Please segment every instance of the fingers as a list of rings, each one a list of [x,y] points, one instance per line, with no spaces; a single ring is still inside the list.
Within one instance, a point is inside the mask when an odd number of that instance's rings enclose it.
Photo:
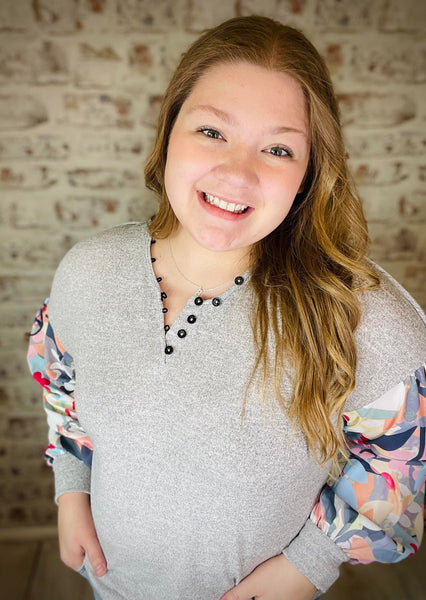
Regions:
[[[107,569],[107,563],[98,539],[97,536],[92,536],[89,542],[86,546],[86,552],[90,563],[94,572],[97,577],[102,577],[106,573]]]
[[[60,557],[62,562],[67,566],[74,570],[79,570],[83,563],[85,555],[84,549],[80,547],[76,550],[74,549],[70,550],[60,544]]]
[[[248,576],[248,577],[244,579],[237,585],[226,593],[220,600],[255,600],[255,594],[253,588],[253,583],[252,576]]]

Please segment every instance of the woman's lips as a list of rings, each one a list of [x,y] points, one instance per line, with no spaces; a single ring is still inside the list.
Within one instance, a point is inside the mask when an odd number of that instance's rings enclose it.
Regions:
[[[254,209],[246,204],[231,202],[225,200],[217,196],[200,191],[198,191],[197,194],[199,199],[203,206],[210,214],[221,217],[226,220],[238,220],[247,216]]]

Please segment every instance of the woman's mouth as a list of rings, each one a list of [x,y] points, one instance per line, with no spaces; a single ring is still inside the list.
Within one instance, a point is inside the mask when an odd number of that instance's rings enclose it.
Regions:
[[[238,204],[227,202],[222,199],[204,192],[201,192],[203,198],[205,202],[209,204],[219,208],[225,211],[236,214],[241,214],[246,213],[250,206],[246,205]]]

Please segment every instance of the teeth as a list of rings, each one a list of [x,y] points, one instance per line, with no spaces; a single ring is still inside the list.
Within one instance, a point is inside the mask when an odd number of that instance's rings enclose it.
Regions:
[[[241,213],[246,211],[248,207],[247,205],[236,204],[232,203],[228,203],[223,200],[209,194],[204,193],[204,199],[210,204],[220,208],[229,212],[237,213]]]

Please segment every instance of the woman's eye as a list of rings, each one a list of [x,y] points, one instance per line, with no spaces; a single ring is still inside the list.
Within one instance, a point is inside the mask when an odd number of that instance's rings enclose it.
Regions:
[[[216,130],[211,128],[204,127],[197,130],[198,131],[207,137],[209,137],[215,139],[223,139],[223,137],[220,133],[220,132]]]
[[[267,149],[266,152],[278,157],[293,157],[293,154],[290,149],[283,147],[279,146],[275,146]]]

